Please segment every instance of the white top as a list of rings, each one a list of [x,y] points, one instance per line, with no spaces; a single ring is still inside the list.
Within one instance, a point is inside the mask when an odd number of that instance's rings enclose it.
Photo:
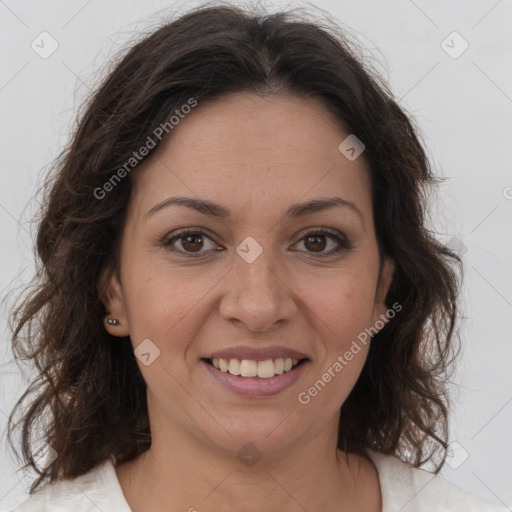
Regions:
[[[466,494],[447,481],[424,470],[411,467],[394,456],[389,456],[371,451],[367,452],[377,469],[380,483],[382,499],[382,512],[506,512],[508,509],[488,504]],[[72,480],[63,480],[47,485],[30,497],[12,512],[96,512],[100,510],[106,512],[132,512],[124,496],[116,474],[112,459],[108,459],[85,474]]]

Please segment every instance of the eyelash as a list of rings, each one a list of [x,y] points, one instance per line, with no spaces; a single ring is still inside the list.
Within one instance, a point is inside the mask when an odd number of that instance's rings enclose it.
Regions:
[[[321,228],[309,231],[303,235],[299,242],[310,236],[317,235],[324,235],[336,241],[339,245],[339,247],[326,253],[309,253],[319,258],[324,258],[336,255],[341,252],[350,250],[352,247],[351,243],[343,236],[342,236],[336,231],[326,227],[321,227]],[[199,235],[215,242],[208,234],[200,229],[185,228],[174,233],[172,237],[167,237],[162,241],[162,245],[174,252],[187,257],[198,258],[204,256],[205,252],[198,252],[196,253],[183,251],[171,246],[174,242],[192,235]]]

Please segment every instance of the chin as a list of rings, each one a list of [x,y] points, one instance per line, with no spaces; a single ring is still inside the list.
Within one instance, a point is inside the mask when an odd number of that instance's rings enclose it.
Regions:
[[[304,422],[300,421],[288,412],[278,411],[259,411],[252,413],[246,413],[242,416],[231,415],[229,419],[224,418],[221,424],[223,428],[215,428],[217,435],[212,432],[208,436],[213,443],[219,448],[235,454],[239,456],[247,451],[253,451],[255,456],[259,455],[276,453],[293,445],[301,437],[302,433],[293,428],[295,424],[304,427]]]

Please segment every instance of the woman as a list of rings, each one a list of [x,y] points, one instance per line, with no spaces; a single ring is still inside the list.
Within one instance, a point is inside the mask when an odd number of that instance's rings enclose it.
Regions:
[[[431,235],[424,224],[426,190],[435,182],[416,131],[383,83],[357,60],[347,41],[333,28],[284,13],[260,17],[231,6],[196,9],[159,29],[131,49],[93,95],[50,184],[36,243],[42,265],[39,284],[15,313],[14,348],[16,355],[32,358],[42,374],[17,405],[36,393],[21,422],[24,459],[41,474],[30,490],[35,493],[16,510],[219,511],[290,511],[501,510],[466,495],[436,475],[446,458],[448,406],[444,388],[453,356],[460,259]],[[48,457],[41,457],[29,434],[38,420],[49,412],[45,427]],[[420,468],[428,460],[434,468],[431,473]]]

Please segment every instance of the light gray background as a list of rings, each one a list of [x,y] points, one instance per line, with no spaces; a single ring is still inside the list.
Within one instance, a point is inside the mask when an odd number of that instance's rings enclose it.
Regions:
[[[512,213],[512,65],[512,0],[453,1],[399,0],[385,1],[317,1],[313,3],[350,28],[387,79],[403,106],[414,115],[420,126],[433,164],[439,175],[449,178],[440,189],[439,201],[432,203],[433,227],[442,241],[449,241],[463,255],[466,271],[463,304],[467,318],[462,324],[463,352],[452,390],[455,403],[451,421],[452,439],[460,445],[441,474],[465,491],[495,503],[512,507],[512,442],[509,434],[512,417],[512,255],[511,221]],[[180,11],[199,3],[174,4],[164,1],[30,1],[0,0],[0,35],[2,48],[0,74],[1,137],[0,238],[0,296],[30,280],[34,267],[32,214],[36,211],[40,176],[66,142],[78,105],[95,83],[106,60],[140,30],[151,29],[172,4]],[[12,301],[8,300],[1,305],[0,346],[0,433],[5,429],[7,415],[24,384],[20,371],[12,361],[6,315]],[[4,433],[0,445],[0,512],[10,510],[25,498],[29,482],[7,452]],[[42,59],[30,46],[42,31],[48,31],[60,46],[48,59]],[[441,44],[455,30],[469,43],[469,48],[457,58],[450,57]],[[445,43],[452,54],[461,49],[463,42],[452,35]],[[301,3],[265,2],[268,11]]]

